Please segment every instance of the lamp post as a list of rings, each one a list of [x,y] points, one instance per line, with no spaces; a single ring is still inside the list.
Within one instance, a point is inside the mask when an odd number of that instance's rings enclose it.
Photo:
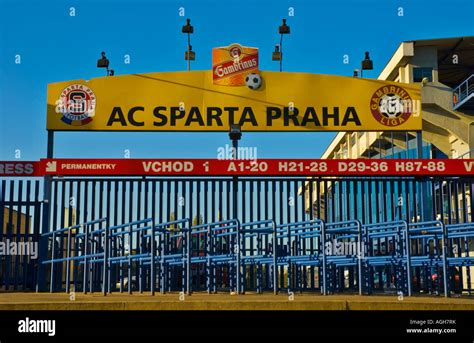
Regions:
[[[373,62],[370,58],[369,56],[369,52],[365,52],[365,56],[364,60],[361,61],[360,77],[362,78],[363,76],[363,70],[373,70]]]
[[[187,50],[185,53],[185,59],[188,63],[188,71],[190,71],[190,62],[195,60],[195,53],[192,49],[190,38],[190,35],[194,32],[194,28],[193,27],[190,23],[190,19],[186,19],[186,26],[185,24],[182,28],[182,33],[183,33],[187,34],[188,42],[187,46]]]
[[[229,134],[229,136],[230,140],[231,138],[233,151],[232,152],[232,158],[236,160],[239,156],[238,155],[238,141],[241,139],[242,135],[241,130],[241,126],[237,124],[231,124]]]
[[[232,159],[234,160],[238,159],[238,142],[242,136],[241,130],[241,126],[236,124],[231,124],[229,133],[229,137],[232,142]],[[232,214],[234,219],[237,219],[238,211],[237,203],[238,195],[238,176],[234,175],[232,179],[233,181],[233,193],[232,191],[233,199],[233,209]],[[237,294],[239,291],[237,289]]]
[[[286,23],[286,19],[282,19],[282,24],[283,25],[279,26],[278,32],[280,35],[280,44],[275,46],[275,50],[272,54],[272,60],[275,61],[279,61],[280,63],[280,73],[282,70],[283,50],[283,35],[288,34],[290,34],[290,28]]]
[[[109,69],[109,61],[106,56],[106,54],[105,52],[101,52],[101,57],[97,62],[97,67],[100,68],[105,68],[106,70],[106,75],[108,76],[112,76],[114,75],[114,71],[113,69]]]

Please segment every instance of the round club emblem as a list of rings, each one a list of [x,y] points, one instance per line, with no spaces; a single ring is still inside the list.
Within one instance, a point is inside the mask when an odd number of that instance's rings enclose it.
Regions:
[[[383,125],[392,127],[401,125],[402,124],[409,119],[413,112],[413,103],[409,94],[401,87],[393,85],[394,86],[385,86],[378,89],[372,96],[370,106],[372,114],[376,120]]]
[[[69,125],[78,126],[86,125],[92,121],[95,114],[96,101],[96,97],[93,91],[87,86],[80,84],[73,84],[64,89],[61,93],[59,99],[56,104],[56,112],[62,114],[62,121]]]

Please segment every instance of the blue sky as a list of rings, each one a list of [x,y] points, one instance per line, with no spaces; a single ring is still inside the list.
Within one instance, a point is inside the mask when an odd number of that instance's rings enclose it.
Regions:
[[[211,48],[235,42],[260,48],[260,70],[278,70],[278,64],[271,61],[271,52],[279,39],[277,28],[283,18],[287,18],[292,31],[284,40],[284,70],[350,76],[359,65],[365,50],[369,51],[374,62],[374,70],[363,75],[376,78],[401,41],[473,35],[474,2],[469,0],[399,0],[255,1],[250,0],[230,1],[175,0],[157,1],[78,1],[48,1],[0,0],[0,160],[11,160],[15,158],[15,150],[20,148],[22,160],[36,160],[46,156],[46,91],[48,83],[82,78],[87,79],[103,75],[103,71],[96,68],[95,63],[101,51],[106,51],[116,74],[183,70],[187,67],[183,57],[187,39],[180,29],[188,16],[196,29],[192,37],[193,50],[197,52],[197,59],[192,65],[193,69],[205,70],[211,68]],[[229,143],[227,133],[56,133],[55,157],[122,157],[125,149],[131,150],[131,157],[216,157],[217,148]],[[319,158],[336,133],[316,133],[244,133],[241,145],[258,147],[258,158]],[[125,54],[131,55],[131,64],[124,64]],[[294,17],[288,17],[288,7],[294,7]],[[342,57],[349,54],[350,64],[344,64]],[[185,8],[185,17],[179,17],[179,7]],[[21,55],[21,64],[15,64],[15,55]],[[397,16],[399,6],[403,8],[404,17]],[[70,7],[75,7],[75,16],[70,16]]]

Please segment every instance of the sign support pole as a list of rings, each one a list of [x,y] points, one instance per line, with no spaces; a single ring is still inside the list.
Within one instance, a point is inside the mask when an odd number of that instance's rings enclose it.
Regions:
[[[44,180],[43,192],[42,227],[39,238],[39,256],[38,263],[37,286],[37,291],[46,291],[46,266],[41,262],[47,259],[48,249],[48,237],[43,237],[40,235],[49,232],[50,218],[50,203],[51,199],[52,177],[51,175],[45,175]],[[47,158],[54,158],[54,130],[47,130]]]
[[[239,157],[238,150],[238,142],[241,138],[242,134],[240,125],[232,124],[230,128],[229,137],[232,142],[232,159],[236,161]],[[232,178],[232,200],[233,198],[232,207],[232,219],[237,220],[238,216],[238,176],[234,175]],[[239,295],[241,291],[240,286],[241,282],[240,278],[242,274],[240,270],[236,274],[236,289],[235,293]],[[238,262],[235,268],[242,268]],[[239,248],[239,252],[241,248],[239,244],[238,250]],[[239,242],[239,236],[236,241]]]

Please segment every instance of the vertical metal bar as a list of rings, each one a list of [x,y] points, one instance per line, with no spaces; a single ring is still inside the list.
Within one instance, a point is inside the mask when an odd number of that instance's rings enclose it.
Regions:
[[[155,263],[156,259],[155,234],[155,220],[153,218],[151,232],[151,239],[150,243],[151,255],[150,286],[151,295],[154,296],[155,294],[155,274],[156,268]],[[153,195],[153,209],[154,207],[155,198]],[[153,185],[153,189],[155,185],[155,183],[154,182]],[[153,216],[154,218],[154,212],[153,210]]]
[[[327,295],[327,267],[326,250],[325,251],[326,240],[325,223],[326,222],[322,221],[321,225],[322,255],[322,270],[323,288],[322,286],[323,291],[323,295]]]
[[[34,216],[32,238],[34,242],[40,242],[41,224],[41,215],[42,205],[39,198],[40,185],[40,181],[36,179],[34,190]],[[33,288],[36,282],[38,274],[39,266],[40,263],[37,258],[30,266],[32,271],[28,274],[31,284],[31,288]],[[1,215],[0,216],[0,222],[3,222]]]
[[[270,181],[268,180],[264,180],[264,197],[265,211],[264,209],[265,216],[265,220],[269,220],[270,218],[270,206],[269,202],[270,198],[269,196],[270,192],[269,185],[270,187]],[[270,270],[269,265],[265,266],[265,287],[269,288],[270,282],[271,284],[270,277]],[[264,235],[264,244],[266,251],[269,251],[269,239],[268,235]]]
[[[72,205],[77,203],[74,194],[74,188],[75,182],[68,182],[68,216],[67,221],[68,225],[66,226],[70,227],[74,225],[73,220],[73,213],[77,206]],[[72,263],[69,259],[71,256],[71,229],[69,229],[67,233],[66,242],[66,255],[68,259],[66,262],[66,293],[70,293],[70,281],[71,263]],[[74,213],[74,217],[76,217],[77,213]]]
[[[224,214],[223,213],[223,184],[224,184],[222,180],[219,180],[218,183],[218,190],[219,188],[218,197],[218,220],[222,220]],[[226,219],[228,219],[227,217]]]
[[[280,215],[279,218],[279,224],[283,224],[284,222],[283,215],[284,217],[284,204],[288,204],[288,198],[284,199],[284,188],[283,186],[284,184],[282,180],[280,180],[279,185],[279,199],[280,197],[279,207],[278,211]],[[283,288],[284,284],[284,267],[282,264],[280,267],[280,284]],[[279,243],[277,239],[277,244],[276,249],[277,255],[279,246],[282,250],[283,246],[283,238],[280,238]],[[290,180],[285,180],[286,183]]]
[[[418,222],[418,208],[417,191],[417,187],[416,179],[415,179],[411,181],[412,188],[411,192],[412,196],[413,212],[413,220],[414,222]]]
[[[69,202],[66,199],[66,189],[67,185],[64,179],[61,182],[61,189],[60,212],[60,228],[64,228],[66,226],[65,222],[66,220],[65,216],[66,208],[70,209],[65,204]],[[62,290],[63,278],[63,266],[65,265],[61,261],[58,265],[57,273],[58,275],[56,279],[59,289]],[[64,233],[60,233],[58,246],[60,254],[59,258],[64,258]]]
[[[21,226],[22,219],[23,207],[21,204],[23,197],[23,180],[19,180],[18,184],[18,194],[17,199],[19,202],[17,206],[17,211],[16,234],[16,240],[17,244],[21,242],[21,234],[22,224]],[[20,254],[16,254],[14,262],[14,274],[13,287],[15,291],[18,287],[18,283],[20,264]],[[10,207],[10,212],[12,209]]]
[[[136,220],[142,219],[142,190],[143,180],[139,180],[137,183],[137,201]],[[136,279],[138,282],[138,289],[141,294],[143,293],[143,267],[141,259],[135,260],[136,270]],[[137,250],[138,254],[142,254],[144,252],[144,248],[143,235],[144,231],[142,230],[135,234],[136,238]]]
[[[192,225],[194,216],[193,201],[193,194],[194,196],[193,188],[194,182],[192,181],[190,182],[189,197],[189,217],[188,217],[190,221],[189,225],[188,230],[190,230]],[[184,267],[187,268],[182,272],[187,276],[183,281],[183,292],[185,289],[187,293],[190,294],[189,286],[187,282],[190,278],[190,274],[187,274],[191,272],[190,265],[188,270],[188,262],[191,261],[186,258]],[[187,240],[186,251],[183,251],[183,261],[186,257],[190,257],[191,250],[189,249],[192,245],[192,238],[189,232],[186,232],[185,236],[183,236],[183,240]],[[198,193],[199,191],[199,180],[197,183]],[[198,220],[197,222],[199,222],[199,218]],[[199,211],[199,209],[196,210]],[[197,197],[197,192],[196,195]]]
[[[342,195],[343,189],[343,183],[342,181],[338,181],[337,185],[338,185],[337,193],[338,193],[337,197],[338,207],[338,220],[343,221],[343,199]]]
[[[430,183],[431,184],[432,200],[432,211],[431,216],[435,221],[436,219],[437,210],[438,206],[438,201],[436,191],[436,180],[432,179]]]
[[[43,237],[39,234],[39,257],[37,279],[36,281],[37,291],[46,291],[46,266],[40,263],[48,258],[48,237]],[[43,190],[42,222],[41,228],[42,228],[41,234],[47,233],[50,228],[50,205],[51,197],[52,177],[48,175],[44,177]],[[47,138],[47,158],[53,158],[54,150],[54,131],[48,129]]]
[[[15,188],[15,184],[14,180],[10,180],[10,191],[8,203],[8,219],[6,231],[6,241],[13,241],[13,225],[14,227],[13,220],[13,213]],[[11,282],[11,255],[6,253],[5,258],[5,272],[4,276],[5,280],[5,290],[9,290]]]
[[[104,238],[103,256],[104,255],[103,261],[104,259],[103,266],[103,276],[102,274],[103,282],[103,295],[106,296],[109,288],[109,280],[108,278],[109,274],[108,270],[109,248],[110,244],[109,239],[109,227],[108,222],[109,220],[107,216],[107,220],[105,225]]]
[[[249,205],[248,209],[249,215],[249,220],[250,222],[254,221],[254,213],[253,209],[254,205],[253,198],[254,193],[253,188],[253,182],[249,180]],[[255,287],[255,283],[259,284],[259,280],[255,282],[255,270],[254,265],[250,267],[249,275],[250,283],[251,287]],[[247,207],[245,203],[245,197],[243,198],[242,207],[242,218],[243,222],[245,222],[244,213],[247,212]],[[253,238],[250,242],[250,255],[254,255],[254,245]],[[241,191],[245,194],[246,193],[246,189],[244,186],[245,182],[246,181],[241,181],[243,184],[243,191]],[[259,277],[258,272],[257,270],[257,278]],[[261,266],[257,265],[257,269]]]
[[[406,264],[407,272],[407,280],[408,296],[412,296],[412,289],[411,258],[411,244],[408,225],[408,223],[405,219],[404,224],[404,228],[406,256],[407,266]]]
[[[334,180],[335,181],[331,181],[330,194],[331,201],[331,205],[330,210],[331,210],[331,214],[330,216],[332,221],[339,221],[339,202],[337,198],[338,185],[338,181]]]
[[[122,203],[121,210],[121,224],[125,224],[126,222],[126,205],[127,195],[126,197],[127,189],[127,184],[123,179],[121,182],[121,205]],[[119,274],[120,280],[120,293],[123,293],[124,289],[124,272],[125,274],[124,267],[122,260],[119,265],[120,271],[120,276]],[[122,234],[121,243],[121,250],[120,252],[121,256],[125,256],[125,247],[126,243],[125,242],[126,236]],[[121,231],[125,231],[124,227]]]
[[[111,221],[112,223],[111,216],[111,182],[107,180],[106,185],[106,212],[105,216],[107,217],[105,224],[107,232],[110,226],[111,228]],[[106,273],[106,278],[108,279],[103,281],[107,286],[104,292],[110,293],[110,291],[111,269],[107,261],[105,265]],[[111,240],[108,232],[105,236],[105,241],[108,257],[107,255],[107,260],[110,256]]]
[[[369,180],[368,185],[368,205],[367,203],[368,209],[368,218],[367,223],[371,224],[373,221],[373,211],[372,204],[373,196],[372,187],[373,181]]]
[[[271,181],[272,187],[272,192],[271,197],[272,201],[271,220],[275,221],[276,215],[276,202],[277,200],[276,181],[274,180]],[[278,283],[277,273],[278,274],[277,266],[274,262],[273,266],[274,270],[273,271],[273,288],[275,293],[275,287],[279,287],[274,282]],[[275,239],[272,239],[272,251],[274,256],[276,255],[277,245],[276,236]]]
[[[460,222],[459,211],[459,190],[458,192],[459,183],[455,180],[453,180],[452,183],[454,190],[454,201],[455,219],[456,223],[458,223]]]
[[[287,287],[289,293],[291,289],[292,268],[291,261],[292,260],[289,260],[287,266]],[[290,197],[293,197],[293,207],[294,205],[294,200],[295,194],[291,195],[291,184],[290,180],[286,180],[286,192],[288,201],[289,201]],[[286,254],[287,256],[291,256],[291,242],[290,231],[288,228],[288,235],[286,247]],[[291,221],[291,207],[289,202],[288,202],[286,208],[287,209],[286,214],[286,223],[290,223]],[[282,287],[284,287],[284,284],[282,284]]]
[[[441,221],[442,231],[443,231],[442,238],[442,243],[443,241],[442,247],[443,251],[442,255],[443,259],[443,279],[444,293],[445,297],[449,297],[450,293],[448,281],[448,273],[447,252],[447,230],[445,225]]]
[[[2,226],[0,232],[0,241],[4,242],[3,241],[4,231],[4,226],[5,220],[4,222],[5,206],[5,200],[6,184],[6,180],[4,179],[0,181],[0,222]],[[4,285],[6,277],[2,277],[1,279],[0,277],[0,287]],[[4,261],[4,256],[0,256],[0,265],[2,265],[3,267]]]
[[[394,199],[395,199],[396,195],[395,189],[395,185],[393,180],[389,180],[388,183],[390,190],[389,195],[390,193],[390,221],[394,221],[395,220],[396,208],[395,203],[396,203]]]
[[[362,278],[362,260],[361,251],[357,251],[358,257],[358,283],[359,295],[363,295]],[[361,249],[362,243],[362,226],[359,220],[357,220],[358,236],[358,249]]]
[[[144,217],[142,218],[149,219],[149,182],[145,176],[142,182],[145,187],[143,198],[143,207]],[[142,291],[149,289],[147,286],[149,282],[148,277],[150,277],[149,270],[141,260],[142,270]],[[141,230],[140,232],[143,249],[143,253],[150,253],[151,258],[151,240],[149,246],[147,243],[147,239],[144,235],[148,234],[148,230]],[[154,223],[153,221],[150,225],[153,227]],[[150,264],[150,273],[151,271],[151,262]],[[154,239],[154,235],[150,237]],[[176,197],[174,201],[177,201]]]
[[[329,204],[328,199],[328,184],[327,186],[328,180],[326,179],[323,180],[324,198],[324,218],[322,218],[323,220],[328,221],[328,208]]]
[[[239,184],[241,188],[241,208],[240,206],[241,214],[239,217],[244,224],[247,219],[245,208],[246,184],[245,180],[240,180]],[[242,283],[246,289],[248,283],[252,289],[254,280],[253,266],[254,265],[250,264],[249,269],[249,275],[251,279],[247,280],[247,268],[244,263],[243,270],[241,274]],[[247,240],[246,242],[244,237],[241,243],[245,246],[242,252],[244,256],[250,254],[248,255],[253,255],[254,243],[253,237],[249,242],[249,246],[250,252],[246,248]],[[250,226],[249,229],[253,229]],[[245,237],[245,235],[242,236]]]
[[[160,262],[159,273],[160,271],[159,281],[160,289],[160,293],[163,294],[166,292],[166,283],[167,267],[165,263],[163,258],[166,253],[166,236],[164,233],[159,236]],[[156,194],[158,197],[158,208],[160,209],[158,213],[158,222],[163,224],[163,209],[162,186],[162,182],[163,181],[159,180],[154,182],[155,185],[157,182],[158,189]],[[186,199],[186,188],[184,188],[183,193],[183,200]],[[183,213],[185,213],[185,207],[186,201],[184,200],[183,203]]]
[[[295,195],[294,202],[294,222],[298,222],[299,220],[298,219],[300,214],[299,207],[299,182],[296,180],[293,181],[293,186]],[[296,264],[292,269],[293,269],[294,284],[294,288],[299,290],[301,291],[300,277],[301,275],[301,268],[300,266]],[[295,255],[299,255],[298,246],[299,238],[300,237],[296,236],[294,245],[293,254]],[[304,203],[304,199],[303,198],[303,203]],[[303,205],[304,208],[304,204]]]
[[[201,219],[202,214],[201,211],[201,181],[199,180],[197,181],[196,204],[196,220],[195,224],[198,225],[202,224]],[[200,286],[200,280],[201,266],[199,263],[195,265],[196,281],[196,287],[199,288]],[[195,243],[196,255],[200,255],[200,239],[201,235],[197,234],[195,238]],[[189,243],[190,244],[191,252],[192,254],[193,244],[193,238],[190,234],[191,240]]]
[[[30,200],[33,193],[31,189],[31,181],[27,179],[26,184],[26,204],[25,219],[24,242],[28,244],[30,242],[31,218],[30,219],[31,213],[31,207],[34,206],[34,202]],[[21,270],[22,284],[24,289],[30,289],[29,283],[27,278],[30,273],[29,267],[32,263],[32,259],[28,255],[22,256],[22,265]],[[0,203],[0,211],[3,211],[3,207]],[[0,230],[3,230],[3,226]]]
[[[474,181],[472,180],[470,180],[470,191],[469,189],[470,197],[470,205],[471,209],[470,212],[471,216],[470,221],[473,222],[474,222]]]
[[[410,221],[411,215],[411,206],[410,197],[409,184],[409,180],[405,179],[403,183],[404,183],[404,187],[405,203],[405,219],[408,223]]]
[[[151,209],[152,222],[151,237],[150,245],[151,253],[150,288],[151,294],[155,296],[156,276],[156,251],[157,247],[156,246],[155,225],[157,224],[156,219],[156,183],[154,179],[152,182],[152,191],[151,198],[152,202]]]
[[[133,243],[133,237],[132,228],[129,224],[128,231],[129,229],[128,236],[128,253],[129,259],[127,263],[127,283],[128,293],[131,294],[132,292],[132,286],[133,282],[132,277],[132,261],[130,258],[132,254],[134,248]],[[129,204],[128,222],[132,222],[134,220],[133,211],[134,203],[133,199],[134,187],[134,182],[130,180],[128,183],[129,185]]]
[[[244,290],[241,283],[241,267],[242,269],[241,262],[242,247],[241,236],[241,232],[240,221],[236,220],[237,224],[236,233],[237,243],[237,247],[236,268],[236,294],[242,294]]]
[[[273,285],[274,295],[277,295],[279,290],[278,283],[278,268],[277,259],[278,255],[277,246],[278,242],[277,241],[277,231],[275,221],[272,221],[273,229],[273,235],[272,233],[273,239]]]
[[[226,210],[225,219],[227,220],[232,218],[233,219],[237,219],[231,217],[231,212],[234,213],[231,210],[233,205],[231,205],[231,201],[233,200],[231,194],[231,188],[232,182],[228,180],[225,183],[226,186],[225,187],[226,191],[225,195],[225,199],[226,207],[225,205]]]
[[[90,203],[89,198],[89,182],[85,180],[84,190],[84,194],[83,205],[84,209],[83,214],[83,223],[87,221],[88,209]],[[87,293],[88,273],[88,269],[87,258],[84,258],[82,270],[83,274],[83,281],[82,290],[85,295]],[[84,232],[84,250],[83,255],[88,255],[87,247],[89,243],[88,240],[88,235],[86,234],[87,230],[87,225],[84,227],[82,227],[82,232]]]
[[[451,224],[452,224],[452,193],[451,189],[452,185],[452,181],[447,181],[447,189],[448,207],[447,211],[448,217],[448,223]]]
[[[186,233],[187,235],[187,242],[186,246],[187,250],[186,254],[187,258],[186,269],[187,267],[186,274],[186,290],[188,295],[191,295],[192,290],[191,287],[192,287],[191,282],[191,233],[191,229],[192,225],[189,221]]]
[[[232,213],[233,219],[237,219],[238,217],[238,178],[237,176],[233,176],[232,179],[232,200],[233,198],[232,205],[232,209],[233,209]]]
[[[77,186],[76,210],[76,213],[74,225],[78,225],[80,223],[80,219],[83,212],[81,206],[82,194],[81,190],[82,186],[82,181],[78,181]],[[72,260],[73,276],[73,291],[75,292],[77,289],[77,284],[79,272],[78,268],[79,264],[78,263],[76,267],[76,262]],[[79,230],[77,229],[76,229],[73,236],[74,248],[73,246],[74,252],[74,256],[78,256],[78,240],[76,236]]]
[[[463,223],[467,223],[468,221],[468,215],[467,202],[466,189],[468,185],[468,183],[463,182],[462,184],[461,182],[462,192],[462,209],[463,219]],[[474,204],[471,204],[471,209],[473,205]]]
[[[67,249],[66,258],[67,256],[66,265],[66,293],[69,293],[70,291],[70,267],[71,261],[69,260],[71,256],[71,230],[70,228],[67,232]]]

